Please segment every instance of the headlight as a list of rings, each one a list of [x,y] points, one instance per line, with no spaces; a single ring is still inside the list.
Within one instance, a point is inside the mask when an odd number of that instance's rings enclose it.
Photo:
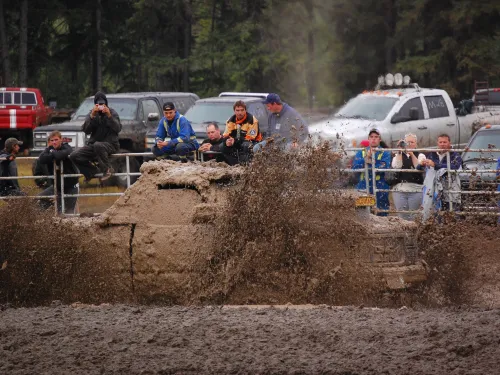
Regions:
[[[47,138],[47,134],[45,133],[35,133],[35,139],[42,139]]]
[[[45,141],[36,141],[35,144],[36,147],[43,147],[43,148],[47,147],[47,142]]]

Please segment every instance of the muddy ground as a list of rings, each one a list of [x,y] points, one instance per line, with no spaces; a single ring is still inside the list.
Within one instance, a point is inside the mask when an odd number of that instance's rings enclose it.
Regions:
[[[362,309],[354,307],[335,308],[323,307],[311,309],[245,308],[236,309],[213,307],[155,307],[118,305],[84,306],[56,306],[26,309],[7,308],[0,313],[0,374],[175,374],[241,373],[318,374],[497,374],[500,355],[500,310],[468,309]]]

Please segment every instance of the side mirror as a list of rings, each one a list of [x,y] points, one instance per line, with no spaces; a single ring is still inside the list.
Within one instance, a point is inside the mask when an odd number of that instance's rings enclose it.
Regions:
[[[419,115],[418,108],[414,107],[413,107],[411,109],[410,107],[409,113],[411,121],[417,120],[419,119]]]
[[[148,121],[158,121],[159,119],[159,114],[157,113],[149,113],[148,116]]]

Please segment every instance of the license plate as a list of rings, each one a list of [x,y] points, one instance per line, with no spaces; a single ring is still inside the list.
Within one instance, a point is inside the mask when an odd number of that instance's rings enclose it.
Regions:
[[[357,207],[365,207],[374,206],[376,202],[374,196],[363,196],[356,198],[355,205]]]

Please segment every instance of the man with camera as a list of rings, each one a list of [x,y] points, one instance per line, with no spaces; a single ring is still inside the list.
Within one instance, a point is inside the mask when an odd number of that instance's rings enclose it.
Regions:
[[[108,102],[105,94],[101,92],[97,92],[94,97],[94,105],[91,111],[86,118],[82,128],[85,134],[90,134],[90,138],[87,145],[79,149],[70,155],[70,159],[74,162],[84,176],[86,181],[92,179],[97,173],[102,172],[102,181],[110,178],[113,171],[109,162],[109,155],[119,152],[120,148],[118,135],[122,128],[122,126],[117,112],[108,106]]]
[[[366,165],[369,173],[366,177],[364,172],[360,173],[359,183],[357,185],[358,190],[366,191],[367,181],[368,179],[369,192],[373,195],[373,173],[372,168],[374,159],[375,163],[374,167],[378,169],[389,169],[391,164],[391,153],[382,149],[380,145],[381,143],[381,134],[379,130],[374,128],[370,130],[368,140],[370,146],[357,152],[354,158],[352,169],[365,169]],[[389,210],[389,192],[376,192],[377,204],[377,208],[381,210]],[[385,172],[375,172],[375,186],[379,189],[389,189],[389,186],[385,179]],[[387,216],[386,212],[376,214],[379,216]]]

